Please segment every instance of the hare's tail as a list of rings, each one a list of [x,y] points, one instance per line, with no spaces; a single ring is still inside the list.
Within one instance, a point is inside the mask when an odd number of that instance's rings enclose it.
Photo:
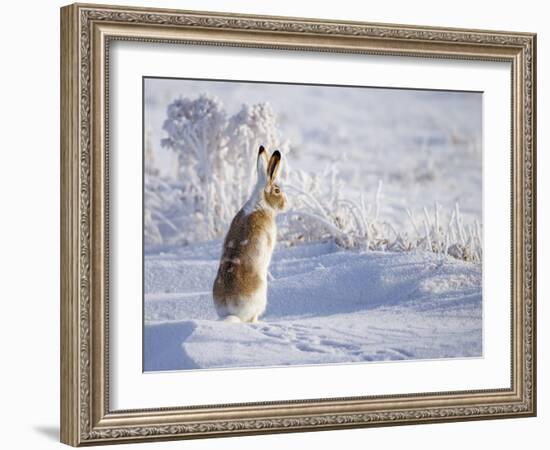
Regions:
[[[241,321],[241,320],[238,316],[234,315],[229,315],[221,319],[225,322],[232,323],[240,323]]]

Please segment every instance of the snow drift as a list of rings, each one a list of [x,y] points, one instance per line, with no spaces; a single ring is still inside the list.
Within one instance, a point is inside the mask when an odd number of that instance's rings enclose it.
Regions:
[[[482,356],[481,269],[478,265],[427,252],[365,252],[344,250],[329,242],[280,249],[275,252],[271,268],[274,279],[269,285],[267,310],[259,324],[230,324],[218,321],[211,299],[211,283],[215,276],[221,243],[217,241],[183,248],[177,253],[158,253],[145,255],[145,332],[144,367],[145,371],[230,367],[249,367],[306,364],[344,363],[369,361]]]

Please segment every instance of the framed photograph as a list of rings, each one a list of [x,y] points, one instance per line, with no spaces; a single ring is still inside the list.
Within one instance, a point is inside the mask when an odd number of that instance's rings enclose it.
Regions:
[[[61,439],[65,444],[82,445],[530,416],[536,415],[536,276],[535,148],[536,35],[528,33],[440,28],[309,19],[75,4],[61,10]]]

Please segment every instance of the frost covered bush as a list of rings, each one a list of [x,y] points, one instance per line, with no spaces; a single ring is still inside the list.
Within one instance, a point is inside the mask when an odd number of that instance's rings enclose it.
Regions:
[[[269,104],[245,105],[233,116],[228,116],[220,100],[208,95],[202,95],[196,99],[178,98],[169,104],[163,128],[167,135],[160,144],[176,153],[178,164],[176,180],[168,182],[150,173],[146,173],[145,192],[145,244],[177,243],[218,238],[223,235],[232,218],[245,201],[255,180],[255,155],[260,144],[286,152],[287,144],[279,139],[277,132],[276,118]]]
[[[178,165],[175,179],[163,179],[154,168],[154,152],[146,150],[144,232],[146,245],[186,244],[223,237],[233,217],[246,200],[255,181],[255,167],[256,153],[260,143],[270,149],[278,148],[283,154],[289,152],[289,144],[281,139],[278,132],[277,118],[269,104],[243,105],[236,114],[229,116],[218,98],[204,94],[195,99],[179,98],[168,105],[163,128],[167,136],[160,144],[175,153]],[[444,214],[436,204],[431,214],[425,208],[420,218],[414,216],[413,212],[405,210],[410,226],[398,228],[381,217],[382,183],[368,197],[363,191],[358,199],[343,195],[343,182],[334,163],[328,165],[325,171],[317,175],[288,167],[288,158],[284,158],[286,165],[281,172],[283,189],[291,202],[289,211],[279,216],[279,237],[281,245],[291,245],[333,238],[341,247],[368,250],[406,251],[418,248],[478,263],[483,257],[480,224],[464,225],[458,205],[450,213]]]
[[[410,210],[403,211],[408,215],[411,227],[398,230],[392,223],[381,218],[382,182],[379,183],[372,203],[368,203],[363,192],[357,200],[342,196],[342,181],[338,179],[336,169],[332,167],[320,176],[312,176],[300,171],[292,173],[290,181],[285,187],[293,202],[292,210],[281,217],[280,233],[283,243],[293,245],[297,243],[332,238],[342,247],[381,251],[405,251],[420,249],[450,256],[467,261],[482,262],[482,235],[480,224],[476,221],[470,225],[464,225],[458,203],[450,213],[444,214],[438,204],[434,205],[433,215],[424,207],[422,217],[418,220]]]

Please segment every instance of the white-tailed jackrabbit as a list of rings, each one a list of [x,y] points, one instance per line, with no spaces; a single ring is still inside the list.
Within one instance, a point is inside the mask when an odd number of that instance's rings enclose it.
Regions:
[[[279,185],[275,183],[281,165],[281,153],[275,150],[270,158],[264,147],[260,146],[257,159],[257,182],[249,199],[233,219],[223,245],[223,251],[213,289],[214,304],[220,318],[235,322],[256,322],[259,316],[265,311],[267,300],[267,273],[276,239],[277,232],[275,218],[277,213],[285,208],[286,198]]]

